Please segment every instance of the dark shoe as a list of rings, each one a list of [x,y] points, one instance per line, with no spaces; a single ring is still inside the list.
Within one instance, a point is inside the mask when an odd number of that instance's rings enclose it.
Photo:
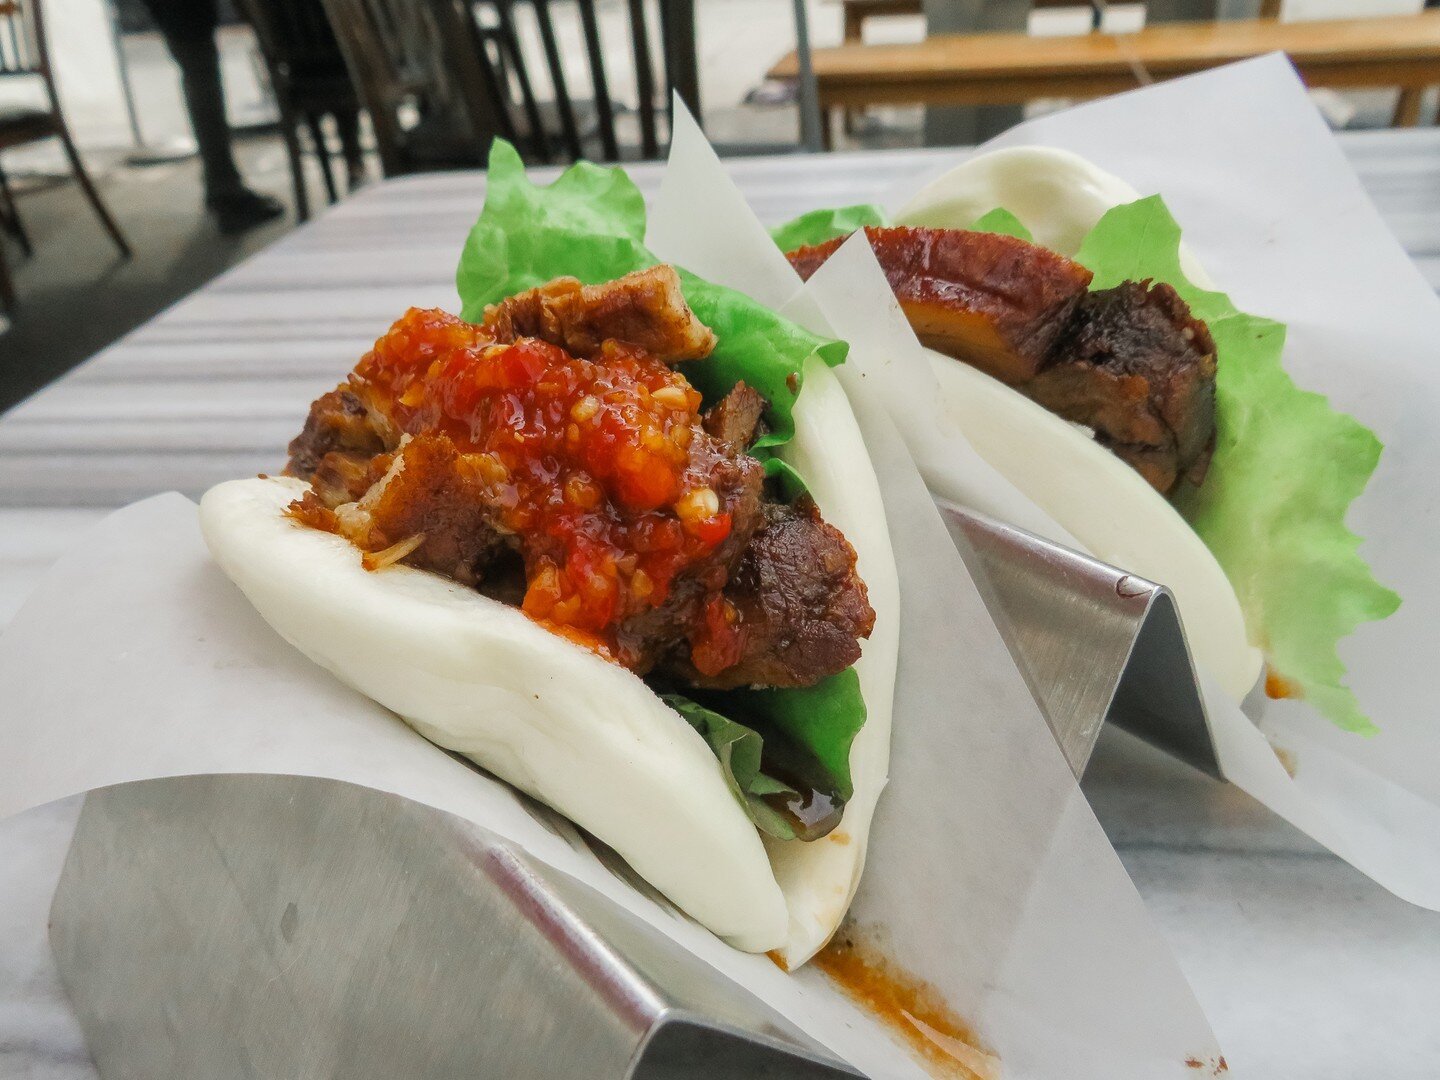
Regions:
[[[206,207],[215,216],[220,232],[227,235],[239,233],[273,220],[285,214],[286,210],[285,204],[270,196],[243,187],[236,190],[208,196],[206,200]]]

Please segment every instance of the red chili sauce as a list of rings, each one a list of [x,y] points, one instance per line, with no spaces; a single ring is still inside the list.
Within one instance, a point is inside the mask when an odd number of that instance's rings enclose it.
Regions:
[[[411,435],[439,431],[449,436],[496,497],[501,525],[524,538],[526,584],[522,609],[534,619],[593,647],[611,644],[613,628],[627,616],[662,603],[679,573],[709,555],[730,533],[731,520],[703,475],[689,468],[689,446],[698,426],[701,396],[684,377],[637,347],[607,341],[595,361],[574,358],[556,346],[534,339],[495,345],[484,329],[437,310],[410,309],[360,362],[352,379],[383,404],[398,429]]]

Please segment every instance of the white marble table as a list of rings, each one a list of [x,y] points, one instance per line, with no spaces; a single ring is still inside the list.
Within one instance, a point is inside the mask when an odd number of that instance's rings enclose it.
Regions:
[[[482,177],[450,173],[375,186],[211,284],[0,420],[0,624],[9,619],[40,574],[88,522],[133,499],[171,487],[195,496],[214,481],[276,468],[309,405],[407,305],[454,305],[451,275],[461,241],[481,202]],[[1196,774],[1117,732],[1103,739],[1084,784],[1100,819],[1169,939],[1210,1017],[1237,1076],[1285,1080],[1433,1080],[1440,1075],[1440,917],[1398,901],[1236,790]],[[0,824],[0,1079],[77,1080],[96,1076],[55,977],[44,938],[45,914],[76,807],[70,802]],[[1432,285],[1440,289],[1440,130],[1346,136],[1342,143],[1387,219]],[[775,222],[814,206],[863,201],[936,160],[925,151],[734,161],[733,174],[762,217]],[[653,188],[658,170],[633,170],[642,187]]]

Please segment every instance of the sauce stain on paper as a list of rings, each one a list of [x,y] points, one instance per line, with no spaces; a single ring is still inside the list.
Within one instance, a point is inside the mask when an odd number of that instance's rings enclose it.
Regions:
[[[1267,697],[1277,700],[1286,699],[1303,699],[1303,693],[1299,684],[1283,676],[1273,668],[1267,665],[1265,676],[1265,692]]]
[[[948,1007],[935,987],[904,972],[873,949],[843,931],[811,961],[849,997],[889,1028],[932,1075],[947,1080],[1000,1080],[1000,1060],[985,1048],[975,1031]]]
[[[1209,1075],[1213,1077],[1219,1077],[1228,1071],[1228,1064],[1222,1055],[1216,1059],[1209,1062],[1195,1057],[1187,1058],[1184,1063],[1189,1068],[1198,1070],[1203,1069],[1210,1070]]]
[[[1271,741],[1270,745],[1273,753],[1292,780],[1296,777],[1298,763],[1295,754],[1291,751]]]

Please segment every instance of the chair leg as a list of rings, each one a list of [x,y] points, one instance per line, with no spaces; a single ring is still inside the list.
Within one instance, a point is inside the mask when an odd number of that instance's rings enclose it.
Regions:
[[[4,246],[0,244],[0,307],[4,307],[7,312],[14,311],[14,279],[10,274],[10,261],[4,255]]]
[[[366,180],[366,169],[363,149],[360,142],[359,115],[358,108],[347,106],[338,106],[332,113],[341,146],[341,155],[345,166],[347,182],[346,186],[347,194],[353,193]]]
[[[1418,125],[1423,99],[1424,90],[1420,88],[1405,87],[1400,90],[1392,120],[1392,127],[1412,127]]]
[[[635,62],[642,156],[646,160],[658,158],[658,137],[656,119],[654,70],[649,46],[647,22],[644,0],[629,0],[633,57]]]
[[[18,211],[18,206],[9,185],[8,174],[0,166],[0,196],[3,196],[5,224],[17,239],[27,257],[33,256],[33,247]]]
[[[129,259],[133,254],[129,244],[106,206],[85,167],[63,116],[57,112],[55,116],[56,130],[77,180],[101,222],[123,257]]]
[[[573,160],[579,160],[584,154],[576,116],[569,93],[557,40],[549,8],[549,0],[534,0],[533,6],[550,76],[565,143]]]
[[[506,87],[502,72],[507,63],[513,71],[521,99],[521,104],[530,133],[531,146],[538,160],[547,163],[553,160],[549,136],[546,131],[518,39],[510,0],[500,0],[495,6],[498,22],[496,41],[498,54],[501,59],[501,71],[496,73],[498,86]],[[535,3],[534,12],[548,59],[554,46],[553,33],[548,9],[544,3]],[[555,85],[556,102],[563,118],[569,115],[571,127],[574,123],[563,77]],[[502,93],[497,98],[504,113],[503,99],[509,95]],[[555,69],[552,63],[551,70],[553,80]]]
[[[305,222],[309,216],[309,207],[308,194],[304,174],[304,166],[297,130],[298,120],[282,97],[280,108],[280,123],[282,134],[290,164],[297,222]]]
[[[0,247],[0,303],[6,312],[12,312],[16,305],[16,296],[10,271],[3,247]]]
[[[579,0],[578,7],[588,56],[603,159],[612,162],[618,162],[620,158],[614,123],[614,108],[609,92],[595,4],[595,0]]]
[[[320,117],[313,113],[306,113],[306,123],[315,147],[317,159],[320,166],[329,204],[334,205],[339,199],[336,182],[331,168],[332,164]]]

